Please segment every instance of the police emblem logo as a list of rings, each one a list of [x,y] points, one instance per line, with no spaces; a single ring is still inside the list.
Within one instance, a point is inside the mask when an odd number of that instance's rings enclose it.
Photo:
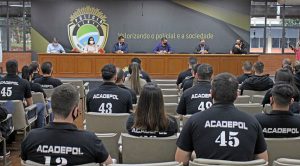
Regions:
[[[106,44],[108,36],[109,26],[106,22],[107,17],[106,17],[100,9],[95,8],[88,6],[78,9],[71,15],[70,19],[70,23],[68,26],[68,30],[69,40],[73,48],[77,48],[81,53],[87,44],[88,40],[89,37],[93,37],[95,41],[95,44],[100,48],[104,48]]]

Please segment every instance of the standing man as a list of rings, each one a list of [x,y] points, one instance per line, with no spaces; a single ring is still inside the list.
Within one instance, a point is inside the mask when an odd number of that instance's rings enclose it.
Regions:
[[[162,37],[164,38],[161,38],[161,42],[153,49],[153,52],[157,54],[170,54],[174,51],[170,48],[172,47],[170,46],[166,37]]]
[[[208,54],[209,52],[209,47],[206,43],[204,39],[202,39],[201,41],[200,39],[200,44],[197,45],[194,51],[195,54]]]
[[[213,79],[212,84],[211,95],[214,101],[212,107],[204,111],[198,112],[191,117],[184,126],[177,141],[177,146],[178,146],[175,157],[175,160],[180,163],[187,164],[191,158],[192,152],[195,151],[197,158],[214,159],[236,161],[249,161],[258,158],[268,161],[267,147],[261,127],[257,120],[253,117],[244,112],[238,110],[233,104],[237,97],[238,87],[238,82],[233,74],[225,73],[221,73]]]
[[[47,48],[47,53],[57,53],[55,54],[60,53],[65,53],[65,51],[61,44],[59,44],[57,40],[55,39],[57,38],[53,38],[53,39],[52,43],[49,44]]]
[[[78,117],[79,107],[78,109],[79,101],[79,95],[76,88],[71,85],[62,85],[54,90],[52,97],[52,110],[54,114],[54,121],[44,128],[35,129],[30,132],[21,144],[21,158],[26,162],[27,160],[39,163],[45,165],[78,165],[92,163],[97,163],[112,164],[112,160],[101,140],[98,139],[94,133],[88,131],[80,130],[73,124],[75,119]]]
[[[128,45],[129,44],[125,43],[125,38],[123,36],[119,36],[118,38],[118,42],[114,44],[112,51],[113,53],[120,54],[128,53]]]

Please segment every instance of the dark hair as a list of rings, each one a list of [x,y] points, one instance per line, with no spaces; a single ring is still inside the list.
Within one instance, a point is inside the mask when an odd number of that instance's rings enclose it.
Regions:
[[[136,63],[141,64],[141,60],[138,58],[132,58],[131,61],[131,63]]]
[[[108,64],[106,65],[101,69],[102,77],[104,81],[110,81],[116,74],[116,67],[112,64]]]
[[[164,111],[164,104],[163,95],[161,89],[154,83],[147,83],[143,88],[140,95],[139,101],[137,105],[137,108],[134,115],[135,117],[133,128],[138,128],[143,130],[154,131],[161,131],[166,130],[168,126],[168,122],[167,117]]]
[[[118,39],[118,40],[125,39],[123,36],[119,36]]]
[[[296,73],[300,72],[300,61],[296,61],[294,64],[294,68],[295,72]]]
[[[293,73],[294,72],[292,66],[288,65],[285,65],[281,68],[289,70],[293,75]]]
[[[292,64],[291,60],[288,58],[284,58],[282,62],[282,67],[287,66],[285,65],[291,66]]]
[[[42,73],[45,74],[51,74],[52,70],[52,63],[50,62],[44,62],[41,67]]]
[[[60,117],[67,118],[70,113],[79,103],[79,94],[76,88],[72,85],[68,84],[64,84],[55,88],[53,93],[51,97],[51,105],[54,115],[59,115]]]
[[[130,88],[135,91],[136,94],[140,94],[142,88],[140,84],[140,65],[135,63],[134,63],[129,66],[129,71],[130,75],[129,80],[131,82],[131,86]]]
[[[122,82],[122,81],[124,77],[124,71],[120,68],[118,68],[117,71],[117,78],[116,82]]]
[[[282,69],[278,69],[275,74],[275,80],[274,78],[275,83],[280,82],[284,82],[288,84],[294,84],[294,79],[293,75],[290,71],[289,69],[285,68],[280,68]]]
[[[190,57],[189,59],[189,63],[191,66],[197,64],[197,58],[193,57]]]
[[[192,70],[194,74],[196,74],[198,70],[198,67],[202,64],[196,64],[192,66]]]
[[[33,73],[33,69],[30,67],[25,65],[24,67],[23,65],[22,72],[22,78],[27,80],[30,81],[30,77]]]
[[[207,64],[202,64],[198,67],[197,71],[197,75],[199,79],[204,80],[210,80],[212,76],[213,72],[213,69],[211,65]]]
[[[162,41],[167,40],[167,38],[166,37],[162,37],[161,40]]]
[[[91,44],[89,43],[92,38],[95,43],[95,41],[94,36],[93,38],[92,36],[88,38],[88,43],[86,44]]]
[[[38,70],[39,66],[39,63],[35,61],[31,63],[29,67],[32,68],[32,69],[34,72]]]
[[[248,61],[245,61],[243,64],[243,69],[246,71],[252,71],[252,65],[253,67],[252,62]]]
[[[236,78],[236,77],[229,73],[220,73],[222,74],[218,74],[213,80],[212,83],[212,87],[211,92],[212,90],[212,96],[216,102],[229,103],[233,103],[236,99],[237,98],[238,84],[239,84]]]
[[[294,95],[294,89],[291,85],[287,84],[278,84],[274,86],[271,91],[272,96],[275,103],[280,106],[287,106],[291,103],[290,102]]]
[[[264,63],[260,61],[257,61],[253,66],[256,73],[260,74],[263,73],[264,69]]]
[[[17,74],[18,70],[18,62],[15,60],[8,60],[6,63],[6,69],[8,74]]]

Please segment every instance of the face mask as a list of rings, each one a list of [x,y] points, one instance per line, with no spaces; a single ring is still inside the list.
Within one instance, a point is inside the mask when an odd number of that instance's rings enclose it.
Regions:
[[[200,43],[201,47],[202,46],[206,45],[204,43]]]
[[[94,41],[90,41],[89,43],[92,44],[94,44]]]
[[[53,43],[53,46],[56,47],[58,46],[58,43]]]

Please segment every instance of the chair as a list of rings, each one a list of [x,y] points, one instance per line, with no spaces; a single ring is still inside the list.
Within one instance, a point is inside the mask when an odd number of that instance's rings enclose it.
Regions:
[[[158,84],[158,86],[162,89],[177,89],[177,85],[175,83],[173,84]]]
[[[162,163],[157,163],[141,164],[111,164],[107,166],[182,166],[184,165],[177,162],[164,162]]]
[[[127,133],[126,127],[126,123],[129,116],[129,114],[128,113],[124,113],[116,114],[118,113],[112,114],[102,114],[94,112],[87,112],[89,113],[85,113],[86,123],[86,130],[98,133],[119,133],[117,134],[123,133]]]
[[[267,145],[268,149],[269,163],[271,163],[277,159],[280,158],[287,158],[300,159],[300,155],[299,151],[300,147],[300,137],[295,137],[297,138],[265,138]]]
[[[47,117],[49,117],[49,116],[52,111],[51,107],[50,109],[47,109],[46,107],[46,103],[43,93],[39,92],[36,92],[32,93],[32,96],[33,104],[41,103],[44,104],[45,108],[45,117],[47,120]],[[50,120],[50,118],[48,118],[49,120],[48,123]]]
[[[8,114],[6,118],[5,120],[4,118],[4,120],[0,122],[1,126],[4,123],[8,123],[10,124],[6,124],[10,126],[10,130],[9,133],[6,134],[6,136],[8,136],[14,131],[14,127],[12,121],[12,114]],[[3,154],[6,154],[7,153],[6,138],[2,136],[4,135],[2,133],[0,136],[0,142],[3,142]],[[4,157],[2,161],[3,165],[3,166],[10,165],[11,163],[10,161],[8,162],[6,157]]]
[[[113,159],[117,159],[115,160],[119,161],[119,147],[118,143],[119,137],[117,133],[104,133],[106,134],[95,133],[98,138],[102,141],[106,149]]]
[[[256,104],[235,104],[235,107],[239,110],[243,112],[245,112],[249,114],[254,116],[255,115],[262,112],[263,111],[263,107],[259,104],[255,103]]]
[[[183,127],[185,125],[188,120],[192,115],[187,115],[183,116]]]
[[[273,166],[295,166],[295,165],[299,166],[300,164],[300,160],[298,159],[281,158],[277,159],[277,160],[273,162]]]
[[[11,104],[11,109],[13,109],[8,111],[11,112],[12,112],[12,116],[13,122],[14,130],[23,130],[24,132],[24,138],[27,134],[27,130],[25,129],[29,128],[29,130],[31,130],[31,126],[37,119],[36,109],[36,105],[34,104],[28,107],[24,108],[22,101],[16,100],[12,100],[10,101],[0,101],[1,106],[2,105]],[[28,119],[28,116],[27,116],[29,112],[32,112],[35,111],[35,116],[30,119]]]
[[[269,163],[262,159],[259,159],[251,161],[232,161],[222,160],[206,159],[198,158],[191,161],[190,162],[190,166],[203,166],[212,165],[217,166],[215,165],[222,166],[229,166],[238,165],[257,166],[267,166],[268,164]]]
[[[254,95],[263,95],[264,96],[265,95],[267,91],[261,91],[247,90],[243,90],[243,95],[247,95],[251,97]]]
[[[247,95],[242,95],[244,96],[238,96],[234,103],[237,104],[249,104],[251,97]]]
[[[164,103],[178,103],[179,101],[178,95],[163,95],[164,101]]]
[[[168,114],[173,115],[177,115],[176,108],[177,110],[178,104],[176,103],[165,103],[164,106],[164,111]]]
[[[126,164],[135,164],[148,163],[163,162],[167,162],[174,161],[175,159],[175,154],[177,146],[176,147],[177,136],[165,137],[158,138],[144,137],[137,137],[122,133],[122,155],[123,163]]]
[[[178,89],[162,89],[163,96],[164,95],[177,95],[178,97]]]
[[[51,98],[52,94],[54,91],[54,89],[43,89],[46,94],[47,98]]]
[[[29,160],[25,161],[21,160],[21,165],[24,166],[43,166],[46,164],[40,164]],[[78,166],[100,166],[100,164],[98,163],[89,163],[85,164],[77,165]]]
[[[261,104],[263,100],[264,96],[265,95],[253,95],[251,101],[251,103],[257,103]]]

